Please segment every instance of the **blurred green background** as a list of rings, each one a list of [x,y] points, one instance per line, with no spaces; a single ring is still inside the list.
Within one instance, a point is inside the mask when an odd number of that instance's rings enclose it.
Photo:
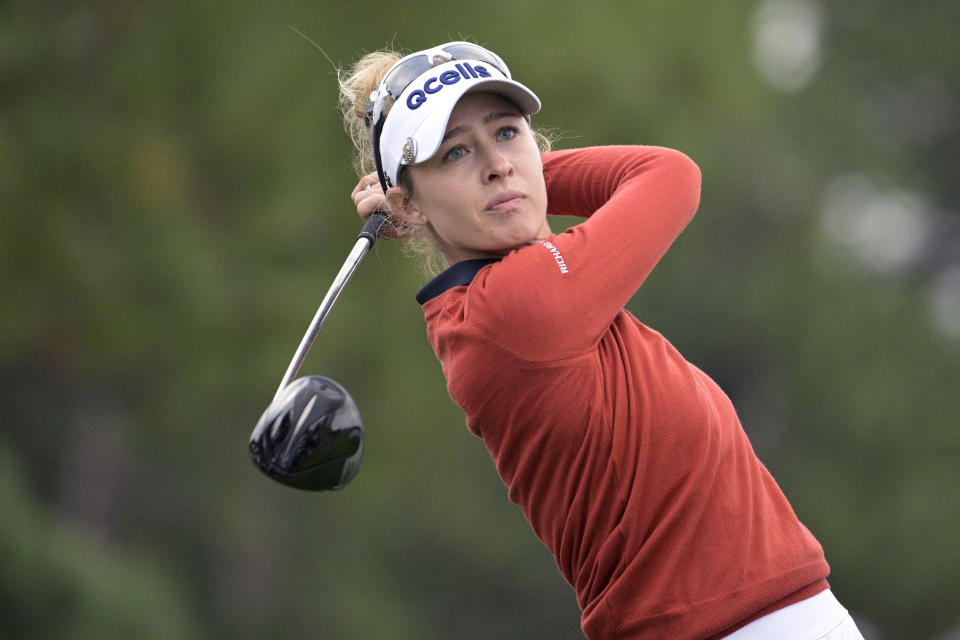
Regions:
[[[366,456],[358,478],[341,493],[312,494],[281,487],[256,471],[247,458],[247,439],[360,226],[348,196],[356,180],[339,120],[335,68],[389,43],[410,51],[451,39],[469,38],[497,50],[545,103],[535,121],[559,136],[558,148],[615,143],[678,147],[696,160],[705,175],[700,212],[629,306],[717,380],[732,397],[755,447],[828,555],[833,588],[871,640],[960,638],[960,392],[960,51],[955,34],[960,3],[929,0],[728,0],[722,3],[628,2],[343,3],[327,2],[13,2],[0,4],[0,383],[0,638],[582,638],[574,595],[507,495],[480,441],[471,436],[447,394],[413,295],[426,279],[390,242],[380,242],[344,293],[302,371],[332,376],[352,391],[366,422]]]

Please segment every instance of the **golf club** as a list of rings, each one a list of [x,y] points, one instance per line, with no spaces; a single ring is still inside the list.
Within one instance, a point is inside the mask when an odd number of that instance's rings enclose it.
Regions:
[[[354,246],[322,301],[291,361],[273,399],[251,434],[249,452],[253,463],[269,477],[283,484],[301,489],[318,491],[339,489],[347,485],[358,473],[363,449],[363,426],[357,405],[344,387],[330,378],[313,375],[294,379],[332,308],[363,258],[376,241],[386,222],[384,213],[376,212],[366,220]]]

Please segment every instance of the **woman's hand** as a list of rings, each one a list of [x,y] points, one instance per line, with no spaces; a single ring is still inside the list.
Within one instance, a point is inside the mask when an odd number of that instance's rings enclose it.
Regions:
[[[375,211],[380,211],[389,214],[390,208],[376,173],[372,173],[362,177],[352,192],[351,197],[361,218],[365,221]]]
[[[380,237],[386,239],[397,238],[401,235],[391,215],[391,208],[380,184],[378,176],[375,172],[362,177],[352,192],[351,197],[357,209],[358,214],[365,222],[376,210],[388,215],[388,222],[381,231]]]

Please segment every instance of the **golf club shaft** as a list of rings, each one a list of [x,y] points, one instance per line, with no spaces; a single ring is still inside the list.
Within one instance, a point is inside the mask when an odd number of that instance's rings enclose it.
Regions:
[[[290,363],[275,395],[275,400],[287,385],[293,381],[333,306],[363,258],[375,242],[386,220],[385,215],[379,212],[375,212],[367,220],[354,246],[321,303]]]

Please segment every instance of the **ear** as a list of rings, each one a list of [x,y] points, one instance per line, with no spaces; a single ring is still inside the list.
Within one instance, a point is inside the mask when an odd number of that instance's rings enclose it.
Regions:
[[[401,186],[395,186],[388,189],[385,195],[392,212],[394,214],[401,218],[405,223],[413,225],[422,225],[429,222],[419,209],[406,188]]]

